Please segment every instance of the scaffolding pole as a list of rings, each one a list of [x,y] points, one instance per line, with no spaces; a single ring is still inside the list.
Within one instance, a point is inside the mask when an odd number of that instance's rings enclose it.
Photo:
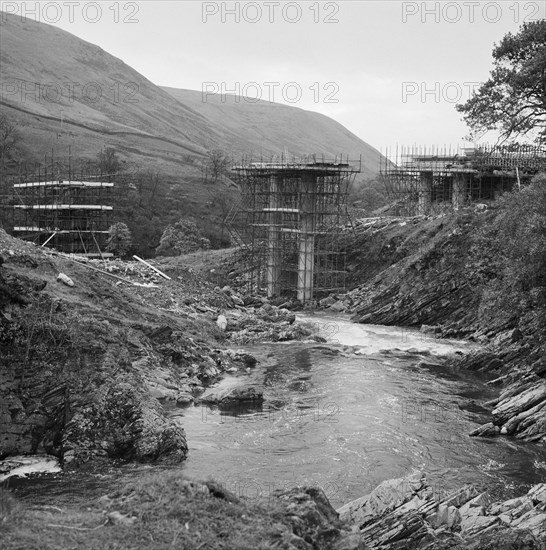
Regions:
[[[546,150],[541,146],[514,144],[505,146],[490,146],[486,145],[453,149],[434,147],[397,147],[394,158],[386,159],[381,166],[380,176],[384,182],[389,197],[393,204],[394,214],[407,216],[435,214],[448,209],[458,209],[472,202],[494,200],[503,193],[528,183],[533,176],[546,169]]]
[[[241,189],[242,199],[238,210],[230,223],[232,232],[238,235],[246,250],[247,292],[264,293],[269,297],[285,297],[296,298],[304,304],[310,304],[323,294],[338,291],[343,291],[345,287],[345,256],[339,245],[339,237],[342,225],[346,220],[346,199],[350,183],[361,169],[360,161],[350,162],[341,156],[334,159],[317,159],[316,155],[298,158],[284,154],[266,161],[244,158],[233,170]]]
[[[52,157],[51,162],[45,157],[44,163],[11,178],[11,186],[13,194],[13,230],[15,235],[26,240],[31,240],[42,246],[48,246],[61,252],[105,258],[113,255],[102,251],[106,246],[109,228],[112,222],[114,183],[102,180],[102,175],[84,170],[82,165],[79,176],[69,163],[67,172],[62,163]],[[63,179],[67,174],[69,179]]]

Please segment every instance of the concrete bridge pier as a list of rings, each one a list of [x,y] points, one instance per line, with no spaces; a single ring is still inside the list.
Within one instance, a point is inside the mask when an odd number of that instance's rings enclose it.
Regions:
[[[452,206],[457,209],[465,205],[467,195],[468,183],[469,178],[467,173],[462,172],[453,172],[452,195]]]
[[[297,298],[303,303],[309,302],[313,296],[313,287],[315,256],[315,204],[316,200],[315,183],[315,178],[313,174],[309,173],[304,173],[302,177],[301,188],[300,217],[299,229],[300,229],[298,266]]]
[[[279,205],[280,189],[281,185],[280,176],[274,174],[269,177],[269,202],[268,231],[267,248],[268,246],[266,275],[267,295],[269,298],[280,295],[280,279],[282,265],[280,236],[280,216]]]
[[[427,171],[425,172],[420,172],[420,177],[418,195],[418,206],[417,215],[427,215],[430,211],[432,194],[433,176],[433,171]]]

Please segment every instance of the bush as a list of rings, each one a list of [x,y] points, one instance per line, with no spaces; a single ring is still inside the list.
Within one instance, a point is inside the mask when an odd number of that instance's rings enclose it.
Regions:
[[[520,192],[516,191],[505,195],[499,202],[501,213],[496,221],[500,243],[505,246],[505,257],[504,276],[508,290],[523,291],[528,291],[536,287],[546,285],[546,174],[540,174],[534,178],[529,186],[524,188]]]
[[[132,245],[132,238],[131,233],[126,223],[118,222],[109,227],[109,237],[107,245],[107,250],[121,257],[125,256],[129,251]]]
[[[160,243],[156,250],[157,255],[174,256],[210,248],[210,243],[209,239],[205,238],[195,223],[189,220],[182,219],[172,225],[169,225],[162,234]]]
[[[496,275],[486,286],[481,299],[480,315],[482,321],[491,320],[495,317],[518,318],[525,314],[535,301],[533,297],[537,289],[546,287],[546,174],[539,174],[532,180],[531,184],[520,191],[513,191],[502,196],[497,203],[498,213],[484,229],[483,235],[478,240],[484,257],[490,257],[489,263]]]

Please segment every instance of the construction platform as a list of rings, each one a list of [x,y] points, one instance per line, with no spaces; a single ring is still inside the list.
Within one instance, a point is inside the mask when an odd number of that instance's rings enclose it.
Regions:
[[[361,160],[353,162],[343,158],[317,160],[315,156],[287,159],[282,156],[268,162],[247,159],[232,168],[241,189],[241,202],[229,225],[238,243],[246,247],[246,263],[247,291],[258,294],[264,293],[269,297],[297,298],[302,304],[311,304],[316,298],[331,292],[342,292],[345,288],[345,254],[339,244],[339,236],[346,219],[346,200],[349,187],[356,174],[361,171]]]
[[[42,181],[32,181],[13,184],[13,229],[15,236],[54,248],[65,253],[75,253],[81,256],[96,257],[112,257],[111,253],[105,252],[113,207],[106,203],[111,202],[111,193],[115,184],[111,182],[49,179]]]
[[[400,148],[393,157],[387,154],[382,163],[380,173],[390,199],[395,202],[396,215],[424,215],[437,213],[446,209],[457,209],[473,202],[485,202],[496,199],[503,193],[526,184],[539,172],[546,170],[546,150],[541,147],[529,145],[483,146],[462,148],[452,152],[435,148]]]

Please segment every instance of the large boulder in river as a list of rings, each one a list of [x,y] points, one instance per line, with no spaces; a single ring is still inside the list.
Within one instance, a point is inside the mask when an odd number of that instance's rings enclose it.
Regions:
[[[200,402],[202,403],[216,405],[225,405],[223,406],[239,403],[262,403],[264,399],[262,390],[252,385],[247,385],[243,386],[240,386],[207,394],[201,397]]]
[[[179,461],[186,457],[188,449],[183,428],[174,421],[166,417],[158,401],[145,392],[128,383],[118,382],[109,387],[104,393],[93,396],[93,401],[82,407],[68,422],[63,438],[64,459],[65,463],[83,464],[91,457],[143,461],[155,460],[162,458]]]

